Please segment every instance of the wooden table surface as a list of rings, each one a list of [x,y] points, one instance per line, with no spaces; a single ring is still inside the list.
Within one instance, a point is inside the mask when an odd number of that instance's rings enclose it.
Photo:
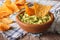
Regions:
[[[16,39],[19,40],[60,40],[60,35],[59,34],[51,33],[47,33],[39,37],[35,37],[29,34],[26,35],[22,38]],[[0,34],[0,40],[8,40],[6,38],[2,38],[4,37]]]
[[[35,37],[31,35],[28,35],[28,34],[24,37],[18,40],[60,40],[60,35],[58,34],[50,33],[46,33],[48,34],[45,34],[39,37]]]

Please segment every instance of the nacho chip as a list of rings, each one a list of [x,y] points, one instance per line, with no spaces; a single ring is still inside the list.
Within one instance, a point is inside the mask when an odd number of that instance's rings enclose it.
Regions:
[[[26,7],[22,6],[18,6],[18,7],[20,10]]]
[[[5,31],[10,29],[10,26],[4,23],[0,22],[0,29],[1,31]]]
[[[3,17],[2,22],[6,24],[10,24],[13,23],[13,20],[12,20],[8,18],[4,18]]]
[[[35,15],[38,17],[42,17],[48,14],[48,13],[51,8],[51,6],[39,4],[38,3],[34,3]]]
[[[4,18],[9,16],[10,14],[6,12],[0,12],[0,19]]]
[[[26,1],[27,0],[16,0],[16,4],[24,5]]]
[[[16,0],[15,2],[19,1],[20,0]]]
[[[25,10],[28,15],[30,15],[30,16],[35,14],[35,12],[33,8],[29,8],[27,4],[25,4]]]
[[[13,11],[14,9],[14,12],[18,12],[19,10],[19,9],[15,3],[12,3],[11,5],[13,9],[14,7]]]
[[[12,15],[12,11],[7,8],[6,5],[3,4],[0,8],[1,8],[0,11],[0,18],[6,17],[10,15],[11,13]]]
[[[6,0],[4,4],[13,12],[18,12],[19,10],[15,3],[13,2],[10,1],[12,0],[8,0],[7,2]]]
[[[25,5],[26,0],[17,0],[15,3],[19,9],[23,9],[24,7],[24,3]]]
[[[3,3],[2,8],[1,10],[5,12],[5,11],[9,13],[10,14],[13,12],[4,4]]]
[[[11,0],[5,0],[5,4],[10,4],[11,2]]]
[[[34,7],[33,5],[35,11],[35,15],[38,17],[43,15],[40,14],[39,16],[40,9],[40,5],[38,3],[34,3]]]
[[[42,6],[40,8],[40,12],[42,15],[42,17],[46,15],[47,15],[51,8],[51,6],[47,5],[41,5],[43,6],[39,5]]]
[[[11,7],[8,6],[11,6],[11,2],[12,4],[11,0],[6,0],[5,3],[2,4],[6,5],[10,10],[14,11],[13,10]]]

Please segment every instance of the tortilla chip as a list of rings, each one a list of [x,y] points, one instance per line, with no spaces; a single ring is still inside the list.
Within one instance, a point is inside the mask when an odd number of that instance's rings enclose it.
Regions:
[[[18,12],[19,10],[17,6],[15,5],[17,4],[11,3],[10,5],[6,5],[10,10],[14,12]]]
[[[47,15],[51,8],[51,6],[47,5],[41,5],[43,6],[39,5],[42,6],[40,8],[40,12],[42,15],[42,17],[46,15]]]
[[[25,8],[24,4],[23,6],[18,6],[18,7],[20,10]]]
[[[6,12],[0,12],[0,19],[4,18],[9,16],[10,14]]]
[[[16,2],[20,0],[15,0],[15,2]]]
[[[0,22],[0,29],[1,31],[5,31],[10,29],[10,26],[4,23]]]
[[[19,0],[15,2],[15,3],[19,9],[23,9],[24,7],[24,3],[25,5],[26,0]]]
[[[12,3],[11,5],[13,9],[14,7],[13,11],[14,9],[14,12],[18,12],[19,10],[19,9],[15,3]]]
[[[28,15],[30,15],[30,16],[35,14],[35,12],[33,8],[29,8],[27,4],[25,6],[25,10]]]
[[[10,24],[13,23],[13,20],[12,20],[8,18],[4,18],[3,17],[2,22],[6,24]]]
[[[7,8],[6,5],[3,4],[0,8],[1,8],[0,11],[0,18],[6,17],[11,14],[12,14],[12,11]]]
[[[48,14],[48,13],[51,8],[51,6],[39,4],[38,3],[34,3],[35,15],[39,17],[42,17]]]
[[[11,0],[5,0],[5,3],[3,4],[10,4],[11,2]]]
[[[5,11],[11,14],[12,12],[4,3],[2,6],[2,11]]]
[[[13,9],[8,6],[11,6],[11,2],[12,4],[11,0],[6,0],[5,3],[2,3],[5,5],[11,10],[13,11]]]
[[[38,3],[34,3],[34,7],[33,5],[35,11],[35,15],[38,17],[42,15],[39,15],[40,9],[40,5]]]
[[[15,3],[13,2],[11,2],[11,0],[7,1],[4,3],[12,12],[18,12],[19,10]]]
[[[16,4],[24,5],[26,2],[26,0],[16,0]]]

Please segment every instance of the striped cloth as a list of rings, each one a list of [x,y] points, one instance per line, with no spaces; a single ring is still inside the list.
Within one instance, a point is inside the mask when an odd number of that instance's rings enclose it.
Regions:
[[[4,35],[5,36],[9,39],[7,40],[15,40],[19,38],[20,37],[21,38],[26,34],[28,33],[26,32],[20,28],[20,26],[15,22],[14,23],[10,24],[11,28],[10,30],[3,32],[2,32]],[[17,21],[15,19],[16,15],[17,14],[12,14],[10,17],[10,19],[14,20],[14,21]]]

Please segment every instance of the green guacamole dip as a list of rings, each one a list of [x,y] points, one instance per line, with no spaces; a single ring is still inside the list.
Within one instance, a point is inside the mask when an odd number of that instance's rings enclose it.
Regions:
[[[24,14],[20,14],[19,17],[20,20],[25,23],[34,24],[41,24],[46,22],[50,20],[50,15],[49,14],[43,17],[41,17],[39,18],[34,15],[33,16],[29,16],[26,12]]]

